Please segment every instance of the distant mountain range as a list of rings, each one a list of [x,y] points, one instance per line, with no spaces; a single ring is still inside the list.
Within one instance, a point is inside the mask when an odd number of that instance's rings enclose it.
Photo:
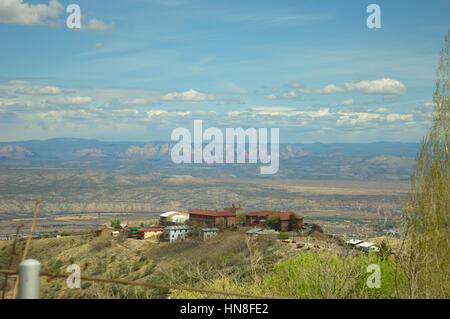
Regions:
[[[103,142],[98,140],[58,138],[42,141],[4,142],[0,144],[0,169],[75,169],[101,171],[105,173],[118,172],[126,174],[170,174],[200,177],[214,177],[284,179],[345,180],[373,180],[408,181],[413,171],[415,157],[420,145],[416,143],[382,142],[362,144],[343,143],[325,144],[321,143],[307,144],[280,144],[280,156],[279,171],[273,175],[261,175],[259,168],[261,164],[239,164],[174,164],[171,160],[171,149],[175,142]]]
[[[0,142],[0,159],[6,160],[35,159],[74,160],[82,158],[110,158],[143,159],[159,161],[170,160],[170,151],[175,142],[106,142],[90,139],[57,138],[46,140],[34,140],[14,142]],[[307,144],[295,143],[291,144],[285,143],[280,144],[280,159],[290,159],[308,156],[333,156],[337,155],[360,156],[378,156],[382,155],[395,156],[415,157],[420,147],[420,143],[382,142],[372,143],[333,143],[329,144],[319,143]]]

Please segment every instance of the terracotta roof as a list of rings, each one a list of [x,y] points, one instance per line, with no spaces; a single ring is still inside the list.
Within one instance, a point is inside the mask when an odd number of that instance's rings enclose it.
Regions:
[[[295,219],[303,219],[303,216],[293,212],[270,211],[258,211],[256,212],[251,212],[247,214],[246,215],[246,216],[253,217],[266,217],[266,216],[270,217],[275,216],[279,216],[280,218],[280,220],[289,220],[291,214],[295,214],[293,215],[297,218]]]
[[[197,210],[199,209],[189,212],[189,214],[196,215],[210,216],[217,217],[236,217],[236,214],[232,212],[227,211],[223,211],[219,212],[217,211],[201,210]]]

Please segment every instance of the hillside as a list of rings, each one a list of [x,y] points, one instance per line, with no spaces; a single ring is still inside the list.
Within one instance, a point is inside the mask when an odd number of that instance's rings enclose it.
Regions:
[[[45,271],[56,273],[64,273],[67,266],[76,262],[82,269],[88,264],[83,274],[87,276],[132,281],[146,282],[249,293],[255,295],[278,296],[300,298],[321,297],[332,297],[332,291],[316,285],[310,285],[309,281],[318,275],[314,267],[303,265],[305,273],[312,277],[308,279],[302,277],[287,279],[281,270],[293,263],[297,263],[299,258],[313,258],[313,262],[328,258],[339,260],[343,267],[363,273],[366,263],[376,261],[392,266],[389,261],[382,261],[373,256],[356,255],[333,240],[322,236],[298,237],[297,242],[307,242],[311,245],[298,250],[295,245],[282,243],[274,237],[266,236],[251,239],[245,236],[245,228],[237,231],[227,231],[205,242],[192,238],[173,243],[152,243],[148,241],[131,239],[121,240],[101,240],[89,234],[57,238],[33,240],[27,257],[41,260]],[[69,298],[77,293],[79,298],[165,298],[169,297],[208,298],[220,296],[196,294],[175,290],[140,288],[114,284],[82,281],[80,293],[73,290],[65,291],[65,279],[54,279],[48,284],[43,277],[42,287],[46,286],[44,298]],[[363,287],[364,280],[358,276],[352,277],[337,277],[333,280],[349,282],[336,298],[355,297],[392,297],[393,292],[391,283],[381,291],[372,292]],[[0,268],[6,268],[12,241],[2,241],[0,245]],[[296,280],[296,285],[306,284],[301,290],[286,290],[287,286],[277,284],[278,280]],[[24,245],[23,241],[18,243],[17,252],[20,257]],[[359,286],[357,291],[351,289],[352,280]],[[17,267],[17,259],[12,269]],[[332,274],[322,273],[327,276]]]

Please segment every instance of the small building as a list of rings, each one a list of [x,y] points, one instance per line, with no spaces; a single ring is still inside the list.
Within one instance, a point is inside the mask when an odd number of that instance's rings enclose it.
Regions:
[[[228,211],[224,211],[220,212],[221,211],[199,210],[198,209],[189,212],[189,221],[193,224],[206,227],[231,227],[236,225],[236,213]]]
[[[247,231],[246,234],[249,236],[254,236],[256,237],[260,235],[274,235],[280,233],[272,229],[252,228],[254,229],[252,229]]]
[[[294,214],[295,220],[296,218],[298,228],[301,228],[303,225],[303,216],[293,212],[269,211],[260,211],[258,212],[251,212],[246,215],[246,225],[249,226],[255,225],[259,225],[265,222],[269,218],[276,216],[280,217],[281,227],[281,231],[289,231],[289,226],[290,216]]]
[[[164,237],[170,241],[170,242],[174,242],[180,238],[185,238],[188,233],[192,230],[192,226],[182,225],[178,225],[176,226],[168,226],[164,228]]]
[[[120,232],[118,231],[112,231],[111,234],[113,238],[118,238],[120,234]]]
[[[254,236],[255,234],[255,237],[258,233],[258,232],[262,230],[262,228],[253,228],[251,229],[247,231],[246,230],[246,234],[250,236]]]
[[[169,221],[176,224],[183,224],[187,221],[189,220],[189,214],[185,213],[180,213],[173,215],[169,217]]]
[[[141,228],[137,230],[137,239],[150,239],[156,241],[157,241],[160,235],[163,234],[163,228],[160,228],[156,227],[154,228]]]
[[[379,251],[379,247],[374,244],[375,243],[367,242],[362,242],[358,244],[357,243],[356,247],[361,250],[367,252],[371,250],[374,251]]]
[[[275,229],[263,229],[255,234],[258,236],[261,235],[274,235],[279,234],[279,232],[274,230]]]
[[[219,232],[219,228],[202,228],[201,231],[202,236],[203,240],[207,240],[209,238],[215,236],[217,236]]]
[[[127,226],[125,230],[126,236],[126,237],[131,238],[137,238],[139,228],[140,229],[144,227],[138,225],[134,225],[130,226],[131,225]]]
[[[399,237],[400,232],[398,228],[393,228],[389,230],[386,233],[387,236],[395,237]]]
[[[363,242],[364,241],[357,239],[353,239],[353,238],[351,239],[347,241],[346,240],[346,244],[351,246],[355,246]]]
[[[165,225],[169,222],[182,224],[186,221],[189,220],[189,214],[187,213],[180,212],[174,211],[171,211],[160,214],[160,221],[161,225]]]

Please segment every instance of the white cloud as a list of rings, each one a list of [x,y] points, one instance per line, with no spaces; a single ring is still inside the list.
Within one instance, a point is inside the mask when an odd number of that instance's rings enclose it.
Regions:
[[[33,95],[57,95],[61,93],[62,92],[60,88],[53,86],[25,86],[23,87],[19,87],[15,92],[20,94]]]
[[[299,97],[300,95],[297,91],[293,90],[290,90],[281,94],[281,97],[285,99],[294,99]]]
[[[29,4],[21,0],[0,0],[0,23],[23,25],[31,26],[32,25],[47,24],[48,26],[52,22],[48,20],[49,18],[53,19],[58,17],[63,11],[63,6],[57,0],[50,0],[49,4]]]
[[[280,94],[281,95],[270,94],[265,96],[265,98],[270,100],[281,99],[296,99],[301,97],[301,95],[298,90],[291,89]]]
[[[266,111],[270,112],[271,111],[275,112],[280,111],[292,111],[296,109],[292,107],[274,106],[255,106],[257,107],[252,107],[249,109],[256,111]]]
[[[277,95],[273,94],[273,92],[265,97],[267,99],[291,99],[300,97],[301,94],[330,94],[349,93],[372,94],[397,95],[406,94],[406,87],[402,82],[388,78],[382,78],[375,80],[367,80],[348,82],[344,83],[344,87],[340,87],[334,84],[329,84],[321,88],[305,89],[301,87],[301,83],[292,82],[286,86],[290,88],[289,90]],[[335,104],[329,106],[337,106],[341,104]],[[293,87],[292,83],[296,83],[297,85]],[[347,100],[348,103],[351,100]]]
[[[122,106],[137,106],[144,105],[148,104],[147,100],[146,100],[142,98],[136,98],[131,100],[127,100],[120,102],[121,107]]]
[[[406,87],[402,82],[388,78],[382,78],[376,80],[368,81],[368,80],[349,82],[351,83],[345,83],[346,91],[349,92],[354,92],[366,94],[380,94],[397,95],[401,95],[406,93]]]
[[[274,100],[278,98],[275,94],[268,94],[270,95],[266,95],[265,98],[270,100]]]
[[[51,104],[70,105],[84,105],[88,104],[92,102],[92,98],[87,96],[75,96],[71,97],[64,97],[46,100],[44,101]]]
[[[343,125],[357,125],[366,124],[372,121],[377,120],[381,118],[380,114],[375,113],[359,112],[347,112],[343,113],[338,113],[338,119],[335,124],[342,126]]]
[[[337,106],[349,106],[354,104],[354,100],[352,99],[347,99],[349,100],[340,101],[342,102],[334,103],[333,103],[329,105],[334,107]]]
[[[403,114],[391,113],[393,114],[388,114],[386,117],[386,121],[389,122],[394,122],[399,120],[404,121],[411,121],[413,118],[412,114]]]
[[[434,103],[432,102],[426,102],[422,104],[421,107],[432,109],[434,108]]]
[[[113,29],[115,25],[113,21],[110,25],[107,24],[103,21],[94,17],[95,18],[89,19],[87,23],[82,22],[81,29],[81,31],[108,31]]]
[[[435,106],[433,102],[424,102],[416,108],[416,110],[417,112],[426,113],[432,112],[434,110],[434,106]]]
[[[161,100],[168,101],[177,101],[196,102],[213,101],[215,100],[215,96],[211,94],[207,94],[201,93],[192,89],[189,90],[184,92],[175,92],[169,93],[160,97]]]
[[[16,105],[17,103],[16,101],[8,99],[0,99],[0,107],[6,107]]]
[[[299,91],[304,94],[328,94],[345,93],[345,90],[346,89],[337,87],[335,84],[330,84],[322,88],[316,89],[300,89]]]
[[[384,107],[380,108],[379,108],[375,110],[377,113],[388,113],[392,112],[387,108],[382,108]]]

